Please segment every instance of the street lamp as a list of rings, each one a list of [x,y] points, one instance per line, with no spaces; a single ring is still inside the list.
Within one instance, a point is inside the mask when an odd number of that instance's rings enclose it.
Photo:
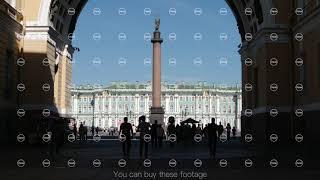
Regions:
[[[237,125],[237,121],[238,115],[237,117],[238,111],[238,92],[239,94],[238,89],[236,85],[236,91],[233,97],[233,101],[235,104],[235,112],[234,125],[237,129],[238,126]]]
[[[95,96],[93,92],[92,94],[93,98],[91,102],[92,110],[93,108],[92,115],[93,116],[92,123],[92,134],[94,134],[94,119],[95,105]]]

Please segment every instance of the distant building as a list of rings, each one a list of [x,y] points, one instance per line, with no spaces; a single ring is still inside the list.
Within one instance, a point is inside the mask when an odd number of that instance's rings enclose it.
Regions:
[[[92,121],[94,116],[94,125],[103,128],[118,127],[123,120],[123,117],[127,116],[130,122],[136,126],[138,125],[138,117],[142,115],[149,117],[149,109],[151,105],[151,83],[139,84],[141,83],[132,84],[120,82],[116,82],[108,86],[74,86],[71,90],[71,108],[69,112],[72,117],[76,118],[77,122],[84,122],[86,126],[92,126]],[[241,87],[233,86],[211,85],[207,85],[202,82],[198,84],[162,84],[162,106],[165,110],[164,121],[167,124],[169,116],[174,116],[177,124],[188,118],[192,118],[200,121],[203,126],[209,122],[212,117],[215,117],[217,123],[221,122],[225,127],[228,122],[232,127],[235,126],[240,132],[241,100]]]

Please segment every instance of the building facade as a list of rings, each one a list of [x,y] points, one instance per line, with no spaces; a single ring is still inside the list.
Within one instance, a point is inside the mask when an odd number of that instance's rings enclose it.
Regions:
[[[16,119],[16,107],[18,103],[17,100],[16,86],[19,80],[19,69],[17,63],[17,59],[21,56],[22,52],[23,35],[23,17],[21,13],[17,11],[16,7],[20,6],[16,2],[8,1],[0,1],[0,67],[0,115],[1,119],[0,122],[0,142],[8,140],[8,134],[11,138],[15,133],[14,129],[16,129],[17,122]]]
[[[151,84],[147,83],[143,84],[139,83],[132,84],[123,82],[115,82],[108,86],[74,86],[71,90],[71,105],[70,114],[78,123],[82,122],[87,126],[93,126],[105,129],[113,127],[118,128],[123,121],[123,117],[128,117],[129,121],[136,126],[138,125],[138,116],[145,115],[149,119],[151,103]],[[215,117],[217,123],[221,122],[225,127],[228,122],[232,127],[235,126],[240,132],[241,98],[241,88],[235,86],[207,85],[202,83],[196,84],[170,84],[162,83],[162,91],[161,102],[165,112],[164,117],[164,121],[167,126],[169,116],[175,117],[177,124],[188,118],[192,118],[200,122],[203,126],[211,122],[211,118]]]

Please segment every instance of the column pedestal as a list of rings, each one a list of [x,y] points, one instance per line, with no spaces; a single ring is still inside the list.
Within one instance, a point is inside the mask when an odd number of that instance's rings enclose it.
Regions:
[[[153,124],[156,119],[158,123],[159,124],[164,124],[164,109],[161,107],[151,107],[150,110],[150,123],[152,123]]]

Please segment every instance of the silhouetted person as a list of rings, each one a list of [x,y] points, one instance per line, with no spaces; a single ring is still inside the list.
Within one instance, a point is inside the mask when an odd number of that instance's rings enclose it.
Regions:
[[[84,139],[87,140],[88,134],[88,127],[86,126],[84,126]]]
[[[222,134],[224,130],[224,128],[222,124],[220,123],[222,122],[219,122],[218,131],[218,136],[219,138]]]
[[[159,124],[157,128],[157,138],[158,140],[159,148],[162,148],[163,138],[165,133],[163,128],[162,125],[163,124]]]
[[[157,136],[158,138],[157,133],[157,126],[158,128],[157,120],[155,120],[154,124],[151,125],[151,145],[153,149],[153,147],[157,148],[157,143],[158,145],[157,139],[158,141]]]
[[[85,130],[82,122],[79,127],[79,131],[80,141],[84,141],[85,139]]]
[[[231,128],[230,124],[228,122],[226,127],[227,131],[227,140],[229,141],[230,140]]]
[[[206,124],[202,131],[203,134],[206,139],[208,136],[208,124]]]
[[[192,143],[194,143],[193,138],[194,140],[194,136],[195,136],[197,132],[197,128],[195,124],[192,124],[191,132],[191,136],[190,139]]]
[[[235,125],[232,129],[233,138],[234,137],[236,136],[236,130]]]
[[[77,133],[78,135],[76,124],[75,122],[73,125],[73,133],[75,137],[76,140],[77,138]]]
[[[94,137],[94,131],[95,129],[93,125],[91,128],[92,137],[93,135]]]
[[[200,125],[199,123],[196,129],[196,134],[201,134],[202,136],[202,129]]]
[[[137,132],[140,132],[140,146],[139,150],[140,158],[142,157],[143,153],[143,148],[144,150],[144,157],[147,158],[148,158],[148,142],[146,142],[144,138],[146,134],[149,134],[150,136],[150,128],[151,128],[149,123],[145,122],[146,118],[145,116],[140,116],[139,118],[139,122],[140,122],[137,128]]]
[[[128,123],[128,118],[126,117],[124,117],[124,121],[120,126],[120,132],[118,133],[125,135],[125,141],[122,142],[122,149],[124,157],[125,157],[129,158],[131,145],[131,138],[133,135],[133,131],[132,127],[130,123]]]
[[[215,118],[213,118],[212,117],[211,122],[207,127],[208,135],[208,143],[210,155],[211,158],[215,158],[216,154],[216,150],[217,136],[217,132],[218,128],[216,124],[215,123]]]
[[[173,138],[175,136],[176,138],[176,129],[174,124],[175,122],[175,118],[172,116],[170,116],[169,119],[169,124],[167,128],[167,134],[169,138],[170,134]],[[174,142],[172,141],[170,141],[170,147],[173,147],[174,146]]]
[[[182,130],[181,126],[178,124],[176,127],[177,143],[180,143],[181,142],[181,138]]]
[[[97,135],[98,135],[99,129],[97,126],[95,129]]]
[[[50,149],[50,154],[53,159],[55,155],[60,153],[60,149],[64,143],[65,131],[65,122],[61,119],[53,119],[53,118],[49,120],[49,132],[51,132]]]

